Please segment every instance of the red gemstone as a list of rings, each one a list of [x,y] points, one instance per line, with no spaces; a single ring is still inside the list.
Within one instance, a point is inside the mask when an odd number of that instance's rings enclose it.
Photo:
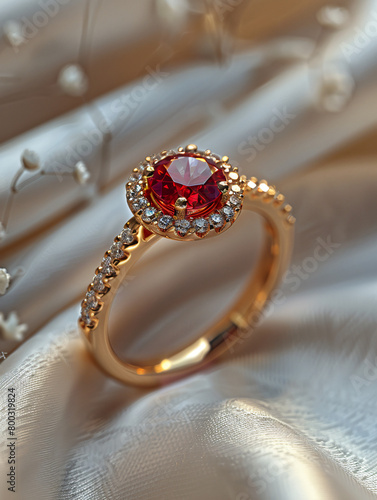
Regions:
[[[148,179],[149,187],[149,196],[160,208],[164,214],[174,215],[175,209],[174,204],[179,197],[183,197],[187,199],[187,215],[196,217],[207,215],[214,210],[220,207],[222,203],[222,194],[217,184],[226,180],[224,173],[216,165],[215,160],[204,159],[199,156],[191,154],[180,154],[163,159],[155,165],[154,174]]]

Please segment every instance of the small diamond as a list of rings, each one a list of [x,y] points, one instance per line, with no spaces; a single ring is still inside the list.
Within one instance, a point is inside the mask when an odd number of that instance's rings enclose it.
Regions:
[[[92,322],[90,315],[90,310],[86,307],[82,307],[81,310],[81,318],[84,323],[89,326],[90,324],[91,326]]]
[[[151,156],[151,158],[153,162],[157,161],[161,159],[161,154],[155,154]]]
[[[120,238],[123,243],[127,244],[131,244],[134,240],[135,239],[133,234],[132,233],[131,229],[127,228],[126,228],[124,229],[123,229],[120,235]]]
[[[107,257],[102,260],[102,272],[107,276],[115,276],[116,272],[111,263],[111,258],[109,257]]]
[[[100,272],[99,274],[95,275],[93,279],[93,289],[97,292],[102,292],[106,289],[105,285],[102,280],[103,280],[103,276]]]
[[[146,198],[142,197],[140,197],[133,202],[132,205],[134,211],[138,211],[143,208],[144,208],[148,205],[148,201]]]
[[[131,174],[129,178],[129,182],[136,182],[140,180],[142,176],[140,172],[135,172]]]
[[[124,258],[124,253],[122,249],[122,243],[120,242],[114,242],[111,247],[110,250],[112,259],[121,259],[123,256]]]
[[[142,189],[142,187],[138,184],[136,184],[136,185],[129,189],[128,195],[130,198],[134,198],[139,194]]]
[[[229,200],[232,205],[237,206],[241,205],[242,202],[240,198],[235,195],[232,195]]]
[[[209,228],[209,224],[207,220],[203,218],[199,218],[199,219],[194,220],[193,224],[196,232],[202,234],[207,232]]]
[[[172,225],[174,220],[173,217],[166,215],[162,215],[158,221],[158,227],[163,230],[165,230],[169,229]]]
[[[149,223],[153,221],[155,219],[157,210],[153,207],[147,207],[144,211],[142,215],[142,218],[144,222]]]
[[[224,206],[222,210],[222,212],[226,221],[228,222],[232,220],[233,220],[235,213],[233,208],[229,206]]]
[[[96,309],[98,306],[98,301],[94,291],[90,291],[86,293],[86,302],[87,304],[90,309]]]
[[[184,235],[187,233],[191,226],[190,221],[186,219],[182,219],[180,220],[176,220],[175,222],[175,226],[176,230],[180,235]]]
[[[216,228],[217,228],[221,227],[224,223],[224,219],[221,214],[217,213],[210,215],[210,220],[212,225]]]

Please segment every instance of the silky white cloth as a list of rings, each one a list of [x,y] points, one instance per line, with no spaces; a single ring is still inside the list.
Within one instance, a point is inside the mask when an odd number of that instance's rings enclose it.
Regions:
[[[182,67],[167,66],[163,82],[146,94],[126,123],[114,112],[113,101],[143,84],[140,78],[95,101],[113,133],[102,189],[93,186],[103,170],[101,142],[84,158],[92,174],[92,187],[79,187],[71,177],[46,177],[35,182],[15,200],[0,267],[24,270],[0,300],[0,310],[6,316],[14,310],[28,326],[28,339],[21,345],[3,338],[0,349],[9,353],[0,366],[0,406],[1,422],[0,498],[27,500],[194,500],[362,500],[377,497],[377,272],[376,171],[373,129],[376,119],[372,103],[376,101],[375,37],[347,62],[340,45],[369,21],[374,2],[360,2],[359,10],[344,28],[316,42],[314,11],[300,22],[307,27],[307,47],[317,47],[309,61],[283,60],[268,70],[278,51],[280,31],[265,44],[233,54],[227,68],[196,60]],[[197,374],[158,389],[148,390],[125,386],[104,376],[86,351],[77,327],[79,302],[103,253],[131,214],[124,201],[124,182],[132,167],[146,154],[175,144],[179,139],[183,144],[196,140],[200,146],[234,158],[243,172],[272,180],[293,206],[297,225],[292,265],[281,286],[281,300],[269,304],[260,326],[253,332],[246,332],[233,353]],[[243,213],[229,232],[212,240],[190,243],[160,241],[131,274],[112,312],[112,340],[121,355],[142,359],[191,338],[225,308],[241,289],[244,278],[256,262],[262,233],[258,219]],[[0,153],[0,202],[3,207],[24,146],[37,149],[45,167],[66,156],[69,148],[99,126],[86,106],[61,117],[58,104],[55,119],[2,146]],[[323,108],[321,61],[338,61],[343,56],[339,93],[345,106],[334,114]],[[16,397],[16,493],[8,492],[7,390],[14,387]],[[294,115],[274,137],[254,151],[249,140],[269,126],[276,109]],[[48,46],[55,22],[62,22],[58,15],[25,50]],[[351,93],[345,78],[343,68],[356,86]],[[115,33],[107,49],[110,56],[118,40]],[[302,35],[299,24],[284,35]],[[143,28],[135,29],[134,44],[142,37]],[[151,25],[145,9],[144,28]],[[132,5],[127,3],[125,13],[132,13]],[[209,50],[204,38],[201,50]],[[321,158],[331,150],[333,157]]]
[[[375,306],[376,292],[374,266],[376,247],[373,189],[377,173],[369,164],[362,169],[337,165],[322,171],[316,171],[284,186],[297,210],[298,218],[294,265],[302,266],[303,280],[291,272],[283,289],[285,299],[270,312],[252,338],[246,338],[242,346],[243,354],[230,361],[221,362],[207,371],[160,389],[149,391],[125,387],[108,379],[97,368],[85,352],[75,325],[78,309],[76,305],[57,316],[2,364],[1,391],[14,386],[17,394],[17,498],[131,498],[238,498],[290,498],[353,499],[372,498],[376,490],[376,412],[377,354]],[[324,262],[314,261],[319,241],[333,245],[319,253]],[[363,220],[355,224],[355,206],[365,207]],[[178,275],[170,272],[167,277],[173,290]],[[179,268],[191,264],[189,258],[174,264]],[[340,178],[342,190],[333,190]],[[225,300],[227,289],[216,300]],[[185,250],[176,246],[177,256]],[[132,294],[133,281],[126,290]]]

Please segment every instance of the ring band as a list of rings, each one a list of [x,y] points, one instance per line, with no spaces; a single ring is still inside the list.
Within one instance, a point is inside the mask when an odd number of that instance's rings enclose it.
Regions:
[[[283,195],[265,181],[238,175],[238,169],[230,164],[228,157],[218,157],[209,150],[199,152],[195,145],[189,145],[175,151],[171,150],[146,158],[133,172],[126,185],[127,199],[133,215],[116,238],[97,269],[82,302],[79,323],[87,346],[100,367],[109,375],[125,383],[148,386],[158,385],[176,379],[202,367],[230,348],[247,331],[252,330],[263,307],[289,266],[293,244],[295,219]],[[259,262],[238,299],[220,319],[183,350],[152,365],[139,366],[122,361],[112,348],[108,333],[108,322],[111,305],[119,287],[134,265],[153,243],[164,237],[176,240],[187,241],[220,235],[234,223],[242,209],[254,211],[265,219],[265,245]]]

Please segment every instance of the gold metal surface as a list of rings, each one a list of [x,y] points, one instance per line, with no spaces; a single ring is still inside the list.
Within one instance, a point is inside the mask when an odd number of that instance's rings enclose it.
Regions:
[[[187,199],[183,197],[180,197],[176,200],[175,205],[175,215],[177,218],[178,219],[184,219],[186,215],[187,201]]]

